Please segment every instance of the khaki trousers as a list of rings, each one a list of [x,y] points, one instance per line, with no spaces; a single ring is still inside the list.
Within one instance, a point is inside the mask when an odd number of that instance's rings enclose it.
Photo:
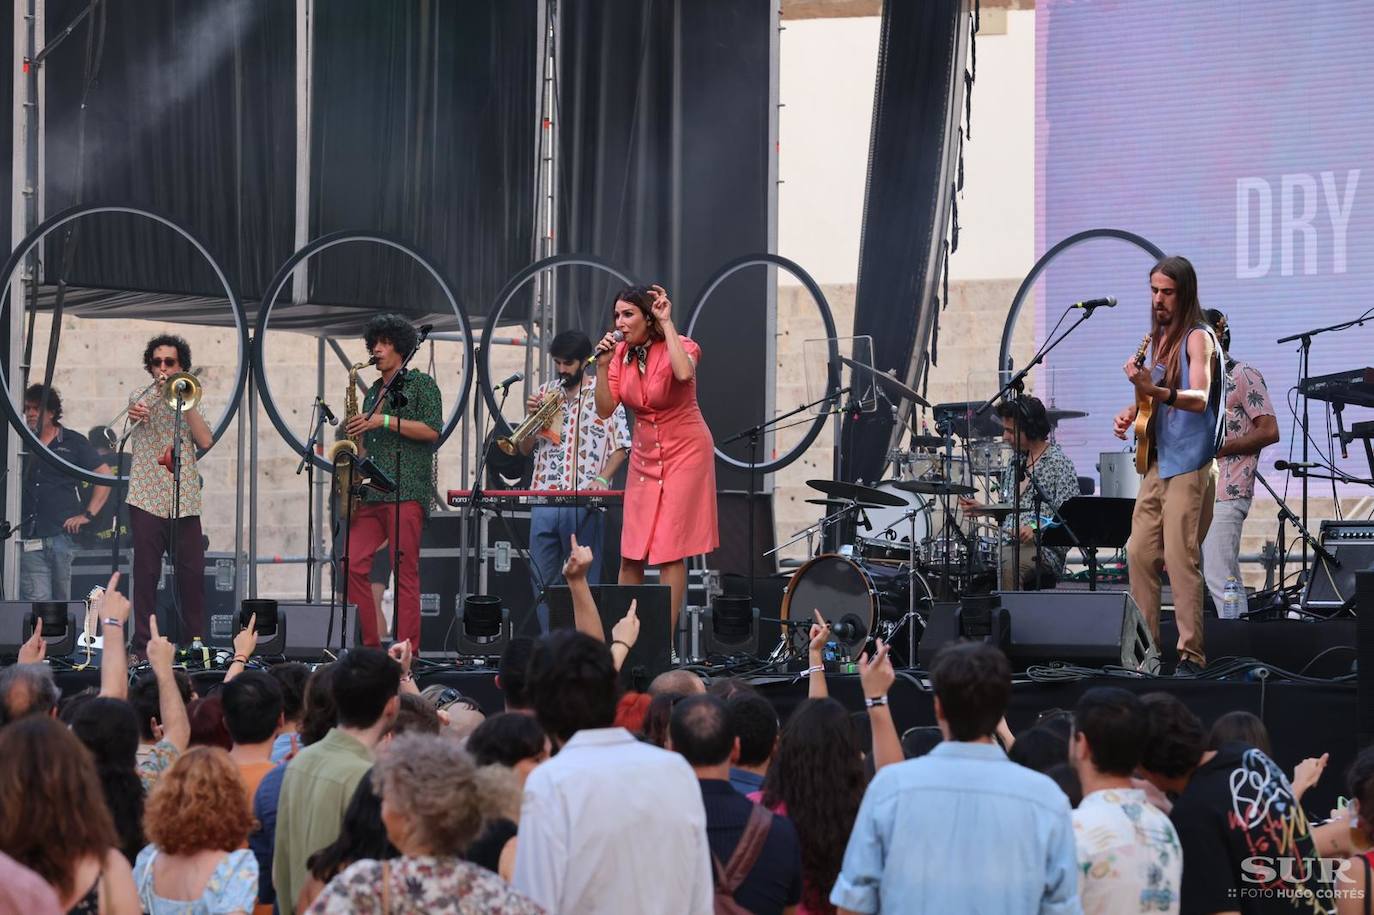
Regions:
[[[1201,568],[1201,545],[1212,520],[1218,467],[1214,460],[1195,471],[1161,480],[1154,461],[1141,482],[1134,509],[1131,535],[1127,548],[1130,590],[1158,645],[1162,568],[1168,568],[1178,632],[1177,655],[1205,666],[1202,623],[1203,579]]]

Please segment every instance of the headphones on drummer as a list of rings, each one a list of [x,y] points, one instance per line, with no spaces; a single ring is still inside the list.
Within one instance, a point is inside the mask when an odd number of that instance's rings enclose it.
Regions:
[[[1010,401],[1004,401],[998,410],[998,416],[1014,418],[1025,436],[1038,441],[1047,439],[1052,429],[1044,405],[1039,399],[1032,396],[1022,396]]]

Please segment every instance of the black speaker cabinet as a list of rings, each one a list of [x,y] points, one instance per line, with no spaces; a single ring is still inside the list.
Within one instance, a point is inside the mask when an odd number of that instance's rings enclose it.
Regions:
[[[338,653],[340,648],[349,648],[361,645],[361,636],[357,621],[357,605],[350,603],[346,607],[335,603],[331,628],[330,603],[282,602],[278,602],[278,621],[285,634],[284,656],[292,660],[320,661]]]
[[[669,615],[671,592],[667,585],[598,585],[591,588],[608,642],[614,625],[625,615],[632,600],[637,600],[636,612],[641,624],[639,636],[622,667],[622,683],[629,684],[637,679],[652,678],[672,667]],[[571,595],[567,585],[548,588],[546,599],[549,607],[551,628],[570,628],[574,626]]]
[[[1369,746],[1374,740],[1374,571],[1362,570],[1355,573],[1355,590],[1357,605],[1356,634],[1357,669],[1357,738],[1360,749]]]
[[[1156,671],[1160,656],[1137,605],[1126,591],[1048,591],[1002,592],[1000,601],[1010,620],[1010,640],[1009,657],[1015,670],[1053,662],[1093,668],[1119,666],[1134,670]],[[956,604],[936,603],[928,621],[917,653],[922,667],[928,669],[940,647],[959,636]]]
[[[1355,606],[1356,572],[1374,567],[1374,521],[1350,521],[1322,520],[1320,530],[1320,544],[1336,558],[1338,564],[1334,566],[1319,554],[1314,557],[1314,564],[1302,597],[1301,605],[1304,610],[1329,616]]]

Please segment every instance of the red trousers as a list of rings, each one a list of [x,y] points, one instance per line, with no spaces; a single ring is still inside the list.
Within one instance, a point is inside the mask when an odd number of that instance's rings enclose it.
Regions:
[[[396,641],[409,640],[414,651],[418,654],[420,640],[419,575],[419,552],[424,513],[418,501],[405,501],[398,503],[360,503],[353,513],[349,533],[348,601],[357,605],[364,643],[369,646],[380,645],[376,610],[369,579],[374,556],[383,541],[387,542],[391,564],[396,573],[395,624]],[[396,510],[400,512],[399,541],[401,560],[397,563]]]

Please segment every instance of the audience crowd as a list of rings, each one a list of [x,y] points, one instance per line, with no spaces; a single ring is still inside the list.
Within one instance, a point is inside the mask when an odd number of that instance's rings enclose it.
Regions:
[[[687,669],[661,674],[642,693],[622,690],[619,670],[639,634],[634,606],[608,636],[576,588],[587,558],[578,553],[566,568],[578,601],[575,628],[509,641],[496,680],[505,708],[486,708],[451,685],[416,686],[409,644],[349,650],[327,666],[260,663],[252,623],[235,638],[235,656],[221,683],[193,682],[175,666],[175,648],[151,622],[146,671],[132,677],[120,652],[105,652],[99,687],[63,697],[47,663],[40,630],[0,674],[0,913],[515,913],[1076,913],[1369,912],[1374,880],[1374,830],[1359,811],[1374,810],[1374,749],[1360,754],[1347,776],[1349,806],[1308,816],[1301,799],[1322,777],[1328,757],[1304,760],[1290,776],[1275,764],[1265,724],[1247,712],[1228,713],[1208,728],[1173,694],[1100,687],[1083,690],[1072,709],[1053,709],[1015,737],[1005,722],[1013,677],[1004,654],[984,642],[953,643],[938,653],[928,674],[935,723],[898,733],[887,698],[897,675],[881,640],[858,663],[864,711],[853,713],[829,694],[822,657],[830,632],[820,610],[811,629],[807,697],[781,718],[774,703],[748,682],[727,677],[708,683]],[[113,642],[129,620],[114,578],[98,612]]]

